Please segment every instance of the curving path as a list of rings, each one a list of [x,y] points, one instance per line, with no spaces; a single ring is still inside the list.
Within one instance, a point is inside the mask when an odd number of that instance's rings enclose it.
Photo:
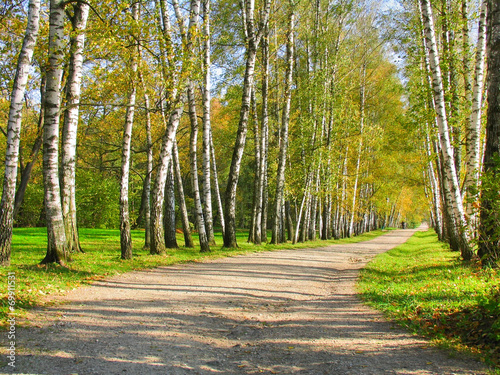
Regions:
[[[355,294],[354,287],[358,272],[373,256],[406,241],[415,232],[411,230],[397,230],[367,242],[314,249],[277,251],[222,259],[205,263],[191,264],[130,273],[109,279],[74,291],[64,297],[68,304],[48,307],[36,312],[35,326],[18,331],[17,373],[38,374],[139,374],[228,374],[486,374],[482,365],[473,361],[450,357],[445,353],[429,347],[426,341],[411,335],[385,321],[381,314],[361,304]],[[0,371],[10,372],[3,362]]]

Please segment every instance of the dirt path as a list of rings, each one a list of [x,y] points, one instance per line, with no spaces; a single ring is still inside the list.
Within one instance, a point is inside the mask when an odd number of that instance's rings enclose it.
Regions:
[[[279,251],[241,256],[204,263],[161,268],[122,275],[75,291],[64,297],[70,304],[45,308],[37,313],[36,327],[19,330],[16,373],[43,374],[135,374],[139,375],[154,374],[472,374],[484,374],[480,364],[449,356],[429,347],[424,340],[414,337],[385,321],[380,314],[361,304],[355,294],[354,285],[358,271],[372,257],[403,242],[413,234],[413,230],[398,230],[364,243],[333,246],[317,249]]]

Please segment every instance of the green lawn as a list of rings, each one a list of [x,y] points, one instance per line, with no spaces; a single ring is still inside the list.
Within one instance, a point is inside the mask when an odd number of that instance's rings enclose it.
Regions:
[[[168,252],[165,256],[153,255],[143,249],[144,239],[144,231],[132,231],[134,260],[124,261],[120,259],[120,237],[119,230],[88,229],[80,229],[81,243],[85,253],[73,255],[73,260],[67,268],[56,265],[38,265],[45,255],[47,241],[45,228],[15,228],[13,238],[11,266],[0,269],[0,288],[1,294],[0,317],[1,325],[7,327],[8,303],[8,274],[15,274],[15,315],[24,316],[26,309],[41,304],[46,296],[61,294],[79,286],[107,276],[123,273],[133,270],[144,269],[184,262],[194,262],[209,258],[215,258],[251,252],[290,248],[319,247],[334,243],[347,243],[363,241],[382,235],[382,231],[374,231],[357,237],[335,241],[318,241],[295,244],[268,245],[256,246],[247,242],[248,232],[242,231],[238,233],[239,249],[221,249],[222,239],[220,235],[216,239],[218,246],[214,246],[211,253],[200,253],[199,246],[192,249],[182,247]],[[178,238],[178,243],[183,244],[182,233]],[[197,236],[194,240],[196,246]]]
[[[439,243],[433,231],[417,233],[404,244],[386,253],[379,255],[362,271],[358,285],[358,289],[363,299],[376,308],[386,313],[388,317],[417,333],[433,338],[436,343],[478,355],[483,360],[498,367],[500,362],[500,271],[493,269],[482,270],[477,264],[461,261],[458,253],[451,252],[446,245]]]

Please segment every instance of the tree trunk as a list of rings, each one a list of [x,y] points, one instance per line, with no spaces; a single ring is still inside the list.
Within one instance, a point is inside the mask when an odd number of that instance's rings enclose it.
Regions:
[[[480,237],[478,254],[484,267],[489,266],[498,266],[497,262],[500,258],[500,215],[498,208],[500,203],[499,190],[500,160],[500,4],[495,0],[488,0],[488,36],[487,47],[488,55],[487,59],[489,68],[487,81],[488,85],[488,103],[485,150],[483,172],[485,178],[481,186]]]
[[[76,200],[76,160],[77,132],[79,117],[79,110],[83,63],[83,54],[85,42],[85,31],[89,10],[89,5],[82,3],[74,3],[73,8],[74,13],[71,18],[73,33],[70,43],[70,54],[69,71],[66,89],[66,109],[64,114],[64,118],[62,134],[62,145],[61,162],[62,172],[61,181],[62,207],[68,247],[71,252],[83,252],[80,244],[77,223]]]
[[[433,78],[433,90],[436,107],[437,120],[439,131],[439,140],[440,140],[446,183],[450,186],[448,200],[452,206],[451,211],[452,218],[455,223],[454,228],[457,236],[460,240],[460,249],[463,260],[470,260],[473,254],[470,242],[469,232],[465,218],[462,199],[456,170],[453,150],[451,146],[450,137],[447,119],[442,78],[432,16],[432,12],[429,0],[420,0],[422,18],[428,47],[427,53],[428,55]]]
[[[146,141],[147,163],[147,168],[143,186],[143,195],[141,198],[141,207],[143,211],[145,234],[145,241],[144,248],[149,250],[151,241],[151,231],[150,227],[151,213],[151,183],[153,167],[153,151],[152,132],[150,101],[149,96],[147,93],[142,74],[142,72],[139,72],[139,76],[144,92],[144,98],[146,114]]]
[[[360,137],[358,151],[358,156],[356,164],[356,169],[355,180],[353,190],[352,204],[351,207],[352,208],[350,222],[349,224],[348,237],[352,237],[354,233],[354,221],[356,214],[357,187],[359,179],[360,164],[362,151],[363,139],[363,132],[365,116],[365,96],[366,74],[366,62],[363,62],[362,70],[361,74],[360,97]]]
[[[242,158],[246,140],[250,107],[251,89],[253,86],[254,72],[256,57],[256,52],[264,31],[264,26],[268,22],[270,7],[270,0],[266,0],[262,17],[262,25],[259,31],[256,33],[254,22],[254,0],[244,0],[245,6],[243,7],[244,25],[247,42],[246,55],[246,63],[243,86],[242,102],[238,127],[235,144],[233,152],[225,195],[225,222],[224,247],[229,248],[233,248],[238,247],[236,239],[236,194]]]
[[[214,177],[214,187],[215,195],[217,206],[217,213],[219,217],[221,226],[222,234],[224,237],[225,230],[224,211],[223,209],[221,196],[219,186],[216,158],[215,157],[215,150],[212,136],[212,132],[210,129],[210,145],[212,165],[212,169]]]
[[[178,248],[176,237],[176,226],[175,203],[175,196],[174,175],[174,171],[173,164],[171,161],[167,177],[165,187],[165,195],[164,218],[164,222],[165,244],[166,248],[173,249]]]
[[[40,4],[40,0],[30,0],[29,4],[27,25],[22,47],[18,60],[11,97],[7,130],[7,141],[2,199],[0,203],[0,266],[8,266],[10,262],[12,231],[14,219],[14,207],[16,188],[17,171],[19,158],[19,149],[21,130],[22,111],[24,100],[24,96],[33,54],[39,30]]]
[[[129,202],[128,198],[129,192],[129,181],[131,157],[131,147],[132,133],[135,111],[137,86],[136,81],[138,66],[136,48],[132,52],[131,62],[130,83],[131,91],[129,95],[123,134],[122,146],[121,165],[120,200],[120,231],[121,259],[132,259],[132,244],[130,223]],[[139,7],[138,3],[134,3],[132,7],[132,17],[135,24],[138,20],[139,16]]]
[[[210,252],[210,247],[206,231],[205,223],[199,187],[198,174],[197,155],[198,126],[195,100],[194,83],[190,81],[188,88],[189,115],[191,124],[190,143],[190,159],[191,179],[194,198],[195,214],[201,250],[201,252]]]
[[[203,99],[203,158],[202,162],[203,178],[202,182],[204,202],[203,210],[206,232],[208,240],[208,244],[212,246],[216,245],[215,241],[213,223],[213,216],[211,186],[210,159],[211,155],[210,145],[211,123],[211,69],[210,40],[210,0],[204,0],[203,5],[203,14],[204,22],[203,26],[204,42],[204,76]]]
[[[269,30],[268,25],[265,25],[265,34],[262,43],[262,56],[263,60],[262,65],[263,71],[261,95],[262,95],[262,110],[260,142],[260,156],[258,177],[259,179],[258,184],[259,188],[257,192],[256,200],[257,202],[256,213],[255,244],[267,243],[267,220],[266,216],[267,198],[267,167],[269,127],[268,98],[269,74]]]
[[[253,118],[254,140],[254,156],[255,162],[254,191],[251,221],[249,232],[248,242],[256,244],[260,244],[260,222],[257,226],[258,220],[257,216],[258,214],[258,208],[262,203],[258,201],[260,198],[260,174],[261,150],[259,123],[257,113],[257,106],[255,94],[255,86],[252,90],[252,108]]]
[[[294,41],[294,23],[295,15],[292,11],[289,17],[289,25],[286,48],[286,59],[287,63],[286,67],[285,82],[284,103],[281,128],[280,137],[280,146],[276,184],[275,207],[271,244],[277,244],[283,241],[278,233],[280,226],[281,218],[282,204],[284,201],[285,179],[285,173],[287,157],[288,143],[288,134],[290,118],[293,75]]]
[[[486,28],[487,6],[487,0],[484,0],[481,7],[478,30],[478,35],[475,70],[474,81],[472,92],[472,108],[468,123],[466,142],[466,174],[464,184],[464,192],[467,196],[466,209],[469,221],[473,228],[476,223],[475,212],[473,204],[478,198],[477,192],[479,183],[480,163],[481,153],[480,148],[481,120],[483,96],[483,87],[486,47]]]
[[[185,247],[192,248],[194,247],[188,215],[186,205],[180,166],[179,162],[178,151],[176,142],[174,142],[173,149],[173,162],[175,177],[179,199],[179,209],[181,214],[181,218],[185,243]]]
[[[58,168],[59,158],[59,122],[61,106],[61,81],[64,56],[64,2],[60,0],[50,0],[49,27],[49,57],[46,71],[47,77],[45,104],[43,160],[44,195],[48,242],[46,255],[41,264],[52,263],[58,263],[64,266],[69,257],[62,210]]]
[[[164,193],[169,164],[172,158],[172,150],[178,125],[183,112],[184,106],[180,103],[171,113],[163,136],[158,167],[154,187],[152,192],[151,215],[151,241],[150,254],[164,254],[166,250],[164,238],[163,219],[163,207],[165,198]]]
[[[236,194],[242,157],[245,145],[250,107],[251,90],[253,83],[254,70],[256,57],[256,50],[254,44],[250,43],[247,50],[247,58],[243,89],[242,101],[240,113],[240,117],[233,154],[225,194],[225,222],[224,247],[229,248],[234,248],[238,247],[236,239]]]
[[[21,208],[33,168],[37,160],[39,152],[42,146],[43,142],[44,105],[45,99],[46,75],[44,70],[42,67],[40,89],[40,101],[41,103],[39,113],[37,135],[32,147],[29,162],[24,167],[21,172],[21,179],[15,195],[13,218],[15,220]]]

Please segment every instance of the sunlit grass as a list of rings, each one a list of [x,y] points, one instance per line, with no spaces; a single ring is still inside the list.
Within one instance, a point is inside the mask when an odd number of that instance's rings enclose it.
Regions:
[[[45,255],[47,241],[45,228],[15,228],[13,238],[11,266],[0,269],[0,296],[1,300],[0,311],[1,322],[5,327],[8,311],[7,274],[14,271],[16,277],[15,294],[16,299],[15,314],[25,315],[26,309],[41,304],[48,296],[60,294],[84,284],[88,284],[97,279],[136,270],[181,263],[203,261],[204,259],[217,258],[253,252],[295,248],[318,247],[336,243],[349,243],[367,240],[381,235],[383,231],[374,231],[357,237],[335,241],[316,241],[294,244],[288,243],[277,245],[266,244],[257,246],[247,242],[248,231],[238,231],[237,238],[239,249],[222,249],[222,238],[219,234],[216,238],[217,246],[213,246],[211,253],[200,253],[198,239],[194,236],[195,248],[184,248],[168,250],[166,256],[150,255],[148,250],[143,249],[144,241],[144,231],[138,230],[132,231],[133,249],[133,260],[125,261],[120,259],[120,236],[118,230],[95,229],[80,229],[81,244],[85,254],[72,254],[72,262],[68,263],[67,268],[56,265],[39,265]],[[178,234],[178,245],[183,244],[183,235]]]
[[[388,316],[417,333],[427,335],[442,345],[479,354],[482,359],[497,364],[500,357],[500,296],[498,288],[500,281],[500,273],[493,269],[482,269],[476,264],[461,261],[458,253],[450,251],[447,246],[439,242],[433,231],[418,232],[404,244],[376,257],[361,273],[358,289],[363,299],[376,308],[385,312]]]

